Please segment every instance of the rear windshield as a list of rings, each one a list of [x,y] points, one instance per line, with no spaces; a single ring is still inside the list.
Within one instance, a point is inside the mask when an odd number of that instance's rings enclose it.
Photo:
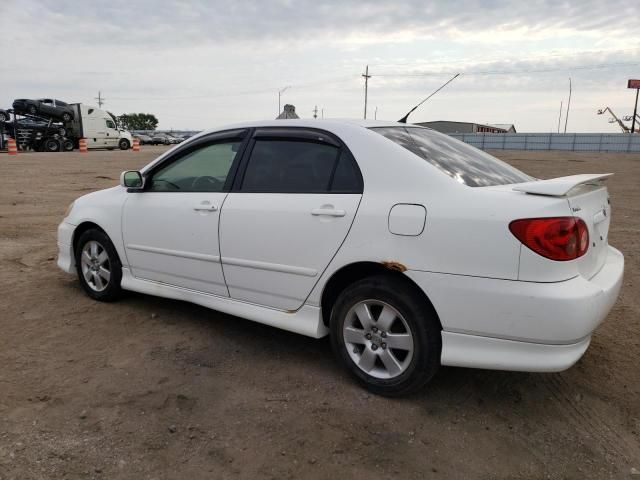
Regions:
[[[526,174],[485,152],[446,135],[429,129],[417,127],[379,127],[371,129],[419,156],[459,182],[471,187],[491,186],[526,182],[536,180]]]

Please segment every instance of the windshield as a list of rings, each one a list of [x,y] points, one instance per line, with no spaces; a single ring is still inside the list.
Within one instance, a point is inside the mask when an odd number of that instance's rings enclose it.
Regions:
[[[527,182],[535,179],[487,153],[458,140],[430,129],[417,127],[379,127],[371,129],[422,158],[459,182],[471,187],[491,186]]]

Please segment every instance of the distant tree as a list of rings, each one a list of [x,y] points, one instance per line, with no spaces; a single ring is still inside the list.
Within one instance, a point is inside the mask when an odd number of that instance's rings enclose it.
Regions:
[[[123,114],[118,117],[117,116],[119,125],[128,130],[155,130],[159,122],[155,115],[146,113],[132,113],[130,114]]]

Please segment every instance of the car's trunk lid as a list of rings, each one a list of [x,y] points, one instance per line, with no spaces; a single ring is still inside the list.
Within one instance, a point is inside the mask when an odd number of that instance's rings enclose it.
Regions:
[[[513,190],[530,194],[562,197],[566,197],[572,212],[574,216],[582,219],[587,225],[589,232],[589,248],[585,255],[576,260],[579,273],[586,278],[590,278],[598,272],[606,261],[611,210],[607,188],[603,184],[604,180],[613,174],[585,174],[526,183],[513,186]]]

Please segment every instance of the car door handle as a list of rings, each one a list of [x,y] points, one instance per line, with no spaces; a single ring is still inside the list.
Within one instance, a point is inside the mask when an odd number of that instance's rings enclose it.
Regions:
[[[218,209],[216,205],[203,204],[195,207],[194,206],[194,211],[217,211],[217,209]]]
[[[343,217],[347,214],[344,210],[328,208],[318,208],[312,210],[311,213],[314,216],[326,216],[339,217]]]

